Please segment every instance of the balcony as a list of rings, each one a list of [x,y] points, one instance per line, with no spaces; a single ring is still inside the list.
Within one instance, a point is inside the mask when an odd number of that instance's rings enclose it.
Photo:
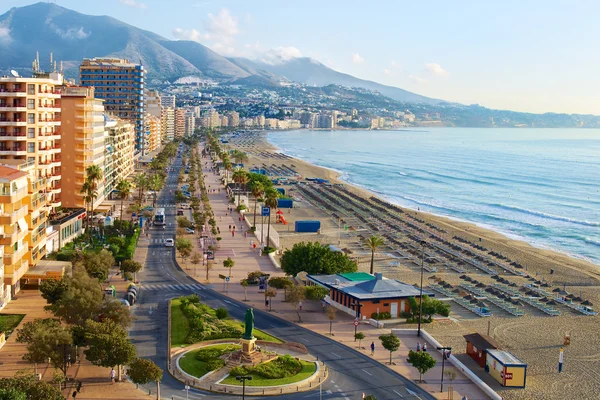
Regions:
[[[27,136],[25,132],[18,131],[14,130],[6,130],[4,131],[0,131],[0,140],[22,141],[26,141],[27,140]]]
[[[29,193],[33,193],[45,188],[47,184],[47,180],[44,178],[40,178],[35,181],[29,183]]]
[[[61,199],[53,199],[55,200],[51,200],[49,204],[51,206],[49,207],[56,208],[61,207],[62,203],[61,204]]]
[[[7,103],[4,103],[0,104],[0,112],[26,112],[27,108],[25,104],[21,103],[16,103],[11,104]]]
[[[8,191],[0,190],[0,202],[5,204],[8,203],[12,204],[24,198],[28,194],[26,186],[22,188],[16,190],[10,191]]]
[[[0,214],[0,224],[5,225],[12,225],[16,223],[19,219],[25,217],[28,213],[28,206],[26,205],[13,212],[9,213],[4,213]]]
[[[10,88],[12,89],[6,88],[0,88],[0,97],[25,97],[27,94],[25,89],[18,89]]]
[[[27,125],[27,121],[23,119],[0,119],[0,126],[19,126],[26,127]]]
[[[13,226],[14,227],[5,228],[5,230],[8,229],[12,229],[15,231],[11,233],[7,232],[3,233],[5,234],[0,238],[0,245],[11,246],[12,246],[20,240],[24,239],[27,235],[29,231],[27,230],[16,231],[17,228]]]
[[[5,272],[9,273],[13,272],[16,265],[18,264],[18,267],[21,267],[22,263],[19,263],[25,255],[29,250],[28,243],[24,242],[21,248],[15,252],[11,247],[10,251],[5,248],[4,260],[5,268]]]

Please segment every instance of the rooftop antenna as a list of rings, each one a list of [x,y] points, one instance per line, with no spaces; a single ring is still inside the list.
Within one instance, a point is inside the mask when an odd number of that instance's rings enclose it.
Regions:
[[[53,72],[57,72],[57,63],[58,62],[54,61],[53,70]]]
[[[60,73],[63,74],[63,62],[61,59],[60,64]]]
[[[36,72],[39,72],[40,70],[39,53],[39,51],[36,51]]]
[[[54,53],[50,52],[50,66],[52,66],[53,62],[53,54]]]

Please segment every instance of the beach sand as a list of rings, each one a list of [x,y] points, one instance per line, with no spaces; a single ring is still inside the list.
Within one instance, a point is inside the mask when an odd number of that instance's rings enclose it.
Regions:
[[[493,306],[494,316],[489,318],[480,318],[454,303],[451,318],[428,325],[426,329],[444,345],[453,347],[453,353],[463,359],[471,361],[464,353],[466,345],[462,335],[475,332],[487,334],[489,321],[490,333],[503,347],[528,364],[527,389],[504,389],[480,369],[479,373],[506,399],[587,399],[597,398],[597,392],[600,387],[600,330],[597,316],[585,316],[560,305],[561,316],[552,317],[548,316],[530,306],[524,306],[525,316],[515,317]],[[404,212],[447,231],[447,237],[460,236],[519,262],[527,268],[526,272],[535,277],[552,283],[554,287],[566,285],[566,290],[595,304],[600,304],[600,266],[555,251],[538,248],[476,225],[422,212],[404,209]],[[292,165],[302,178],[317,177],[326,179],[333,183],[343,183],[351,192],[368,199],[373,193],[341,181],[337,172],[316,166],[295,158],[279,158],[271,154],[279,151],[266,141],[265,133],[259,133],[230,144],[232,148],[237,148],[248,153],[247,166],[276,165]],[[286,227],[273,225],[283,236],[292,234],[287,232],[295,219],[320,219],[323,223],[322,230],[331,232],[329,236],[335,238],[337,229],[336,222],[325,212],[302,201],[302,207],[284,215],[292,223]],[[419,283],[419,267],[413,262],[404,262],[391,266],[385,254],[380,254],[376,261],[376,270],[382,271],[389,278],[394,278],[410,284]],[[449,269],[443,269],[434,273],[426,273],[427,283],[431,283],[430,277],[434,274],[453,285],[461,283],[460,274]],[[557,373],[559,351],[565,334],[571,335],[571,344],[565,350],[565,363],[562,374]],[[359,248],[356,236],[342,233],[340,247]],[[489,275],[482,273],[468,273],[487,285],[494,282]],[[369,271],[369,257],[360,254],[359,270]],[[527,282],[524,278],[504,273],[503,276],[519,285]],[[476,371],[474,362],[467,364]],[[291,188],[291,196],[298,191]],[[403,323],[400,327],[412,327]]]

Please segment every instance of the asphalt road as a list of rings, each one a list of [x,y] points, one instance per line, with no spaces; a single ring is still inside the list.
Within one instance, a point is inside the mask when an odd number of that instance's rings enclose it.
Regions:
[[[143,235],[140,241],[150,240],[146,264],[138,276],[142,283],[138,303],[132,307],[136,319],[132,327],[130,334],[139,356],[149,358],[165,370],[161,384],[161,398],[187,399],[183,384],[166,373],[167,357],[167,308],[169,299],[195,293],[206,303],[212,307],[226,307],[232,317],[243,320],[246,305],[198,283],[187,276],[175,262],[175,250],[164,246],[164,239],[176,237],[175,207],[165,208],[167,224],[165,229],[153,227],[147,239]],[[326,399],[361,399],[363,393],[373,395],[378,399],[434,399],[409,380],[394,372],[365,355],[323,336],[261,310],[254,309],[255,327],[285,340],[303,343],[312,355],[316,356],[328,366],[330,372],[328,380],[322,385],[322,397]],[[176,191],[178,172],[182,168],[181,159],[177,159],[170,171],[165,188],[158,196],[157,207],[175,203],[169,190]],[[189,391],[189,399],[194,400],[210,397],[231,398],[240,396],[220,395],[193,389]],[[278,396],[285,399],[319,399],[319,389],[308,392]],[[162,290],[144,290],[144,284],[162,285]],[[146,390],[156,391],[155,385],[145,385]]]

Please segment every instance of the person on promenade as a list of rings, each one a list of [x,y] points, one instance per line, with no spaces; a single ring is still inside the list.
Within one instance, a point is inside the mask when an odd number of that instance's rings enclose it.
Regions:
[[[420,352],[421,350],[421,346],[420,342],[417,342],[416,349],[417,352]]]
[[[253,243],[252,247],[253,245],[253,251],[255,251],[257,246],[256,243]]]
[[[244,237],[247,238],[247,231],[244,232]]]
[[[250,248],[252,251],[254,243],[252,239],[250,242]]]
[[[371,352],[371,356],[373,356],[374,355],[375,347],[374,341],[373,340],[370,346]]]
[[[114,386],[116,375],[116,371],[112,367],[110,374],[111,384],[113,384]]]
[[[232,230],[231,233],[232,233],[232,237],[236,236],[235,235],[235,230]]]
[[[427,345],[424,341],[423,346],[423,351],[426,352],[427,352]]]

